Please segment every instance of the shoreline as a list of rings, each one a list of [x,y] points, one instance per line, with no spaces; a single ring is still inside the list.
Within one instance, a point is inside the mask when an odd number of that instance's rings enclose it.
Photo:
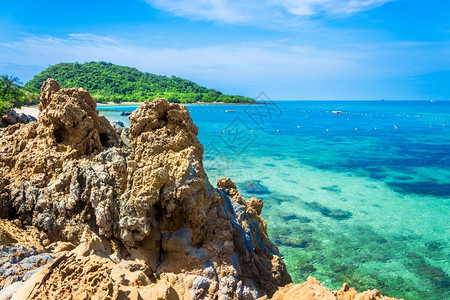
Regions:
[[[22,113],[38,118],[39,114],[38,104],[33,104],[31,105],[22,105],[21,108],[14,108],[17,113]],[[204,105],[216,105],[220,106],[225,105],[261,105],[266,103],[223,103],[217,102],[213,103],[205,102],[198,102],[196,103],[179,103],[179,104],[187,106]],[[139,107],[142,104],[146,102],[125,102],[119,103],[121,104],[111,102],[105,103],[98,103],[97,101],[97,109],[101,109],[102,106],[118,106],[135,105]]]
[[[247,103],[233,103],[213,102],[197,102],[195,103],[179,103],[177,104],[186,105],[255,105],[268,104],[263,102]],[[123,105],[140,105],[145,102],[129,102],[113,103],[115,102],[99,103],[97,101],[97,106],[114,105],[118,106]]]
[[[20,114],[21,113],[25,113],[23,114],[34,116],[32,117],[38,118],[39,112],[38,106],[37,104],[35,105],[29,105],[25,106],[24,104],[21,108],[14,108],[16,112]]]

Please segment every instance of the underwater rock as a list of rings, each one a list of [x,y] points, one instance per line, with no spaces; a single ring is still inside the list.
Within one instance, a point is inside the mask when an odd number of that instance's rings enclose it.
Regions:
[[[340,188],[338,186],[334,185],[333,186],[323,187],[320,188],[323,190],[329,191],[331,192],[340,193],[342,192]]]
[[[258,195],[265,194],[269,193],[269,189],[263,185],[261,184],[259,180],[254,180],[256,181],[247,181],[242,184],[243,188],[244,191],[250,194],[256,194]]]
[[[413,272],[419,276],[433,283],[434,287],[438,289],[448,289],[450,286],[450,277],[442,268],[435,266],[431,265],[421,256],[416,253],[409,253],[408,256],[409,261],[406,262],[406,266]]]
[[[300,216],[295,214],[289,213],[279,213],[278,216],[285,221],[295,220],[301,223],[310,223],[312,220],[309,218],[304,216]]]
[[[332,210],[325,206],[315,201],[313,202],[305,202],[306,206],[311,209],[319,212],[324,216],[332,218],[336,220],[344,220],[348,219],[352,216],[352,212],[345,211],[338,209]]]
[[[416,181],[412,182],[386,182],[394,191],[405,194],[414,194],[426,196],[434,196],[439,197],[446,198],[450,197],[450,183],[444,182],[443,183],[432,181],[425,181],[419,182]]]

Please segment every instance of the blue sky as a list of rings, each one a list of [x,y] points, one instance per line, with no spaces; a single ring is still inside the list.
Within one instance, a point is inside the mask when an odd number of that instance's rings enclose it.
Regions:
[[[104,61],[135,67],[143,71],[164,75],[176,75],[224,92],[254,97],[263,91],[273,99],[323,100],[406,99],[450,100],[450,0],[201,0],[53,1],[2,1],[0,12],[0,73],[18,76],[23,83],[50,65],[62,62]]]

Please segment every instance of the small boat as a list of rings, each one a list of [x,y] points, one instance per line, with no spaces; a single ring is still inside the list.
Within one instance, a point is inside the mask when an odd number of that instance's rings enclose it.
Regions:
[[[224,112],[230,113],[231,112],[235,112],[235,110],[227,110]]]
[[[344,112],[340,111],[332,111],[333,114],[341,114]]]
[[[121,116],[127,116],[131,115],[131,112],[123,112],[122,111]]]

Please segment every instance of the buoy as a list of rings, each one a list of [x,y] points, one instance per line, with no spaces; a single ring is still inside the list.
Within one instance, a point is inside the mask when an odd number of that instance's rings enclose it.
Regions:
[[[355,132],[356,131],[359,129],[355,128]]]
[[[299,128],[300,128],[300,126],[296,126]]]
[[[225,130],[223,130],[223,133],[225,133]]]
[[[279,132],[278,128],[277,131],[278,132]]]
[[[326,131],[329,131],[327,128]]]
[[[375,130],[377,130],[376,126],[374,129]]]

